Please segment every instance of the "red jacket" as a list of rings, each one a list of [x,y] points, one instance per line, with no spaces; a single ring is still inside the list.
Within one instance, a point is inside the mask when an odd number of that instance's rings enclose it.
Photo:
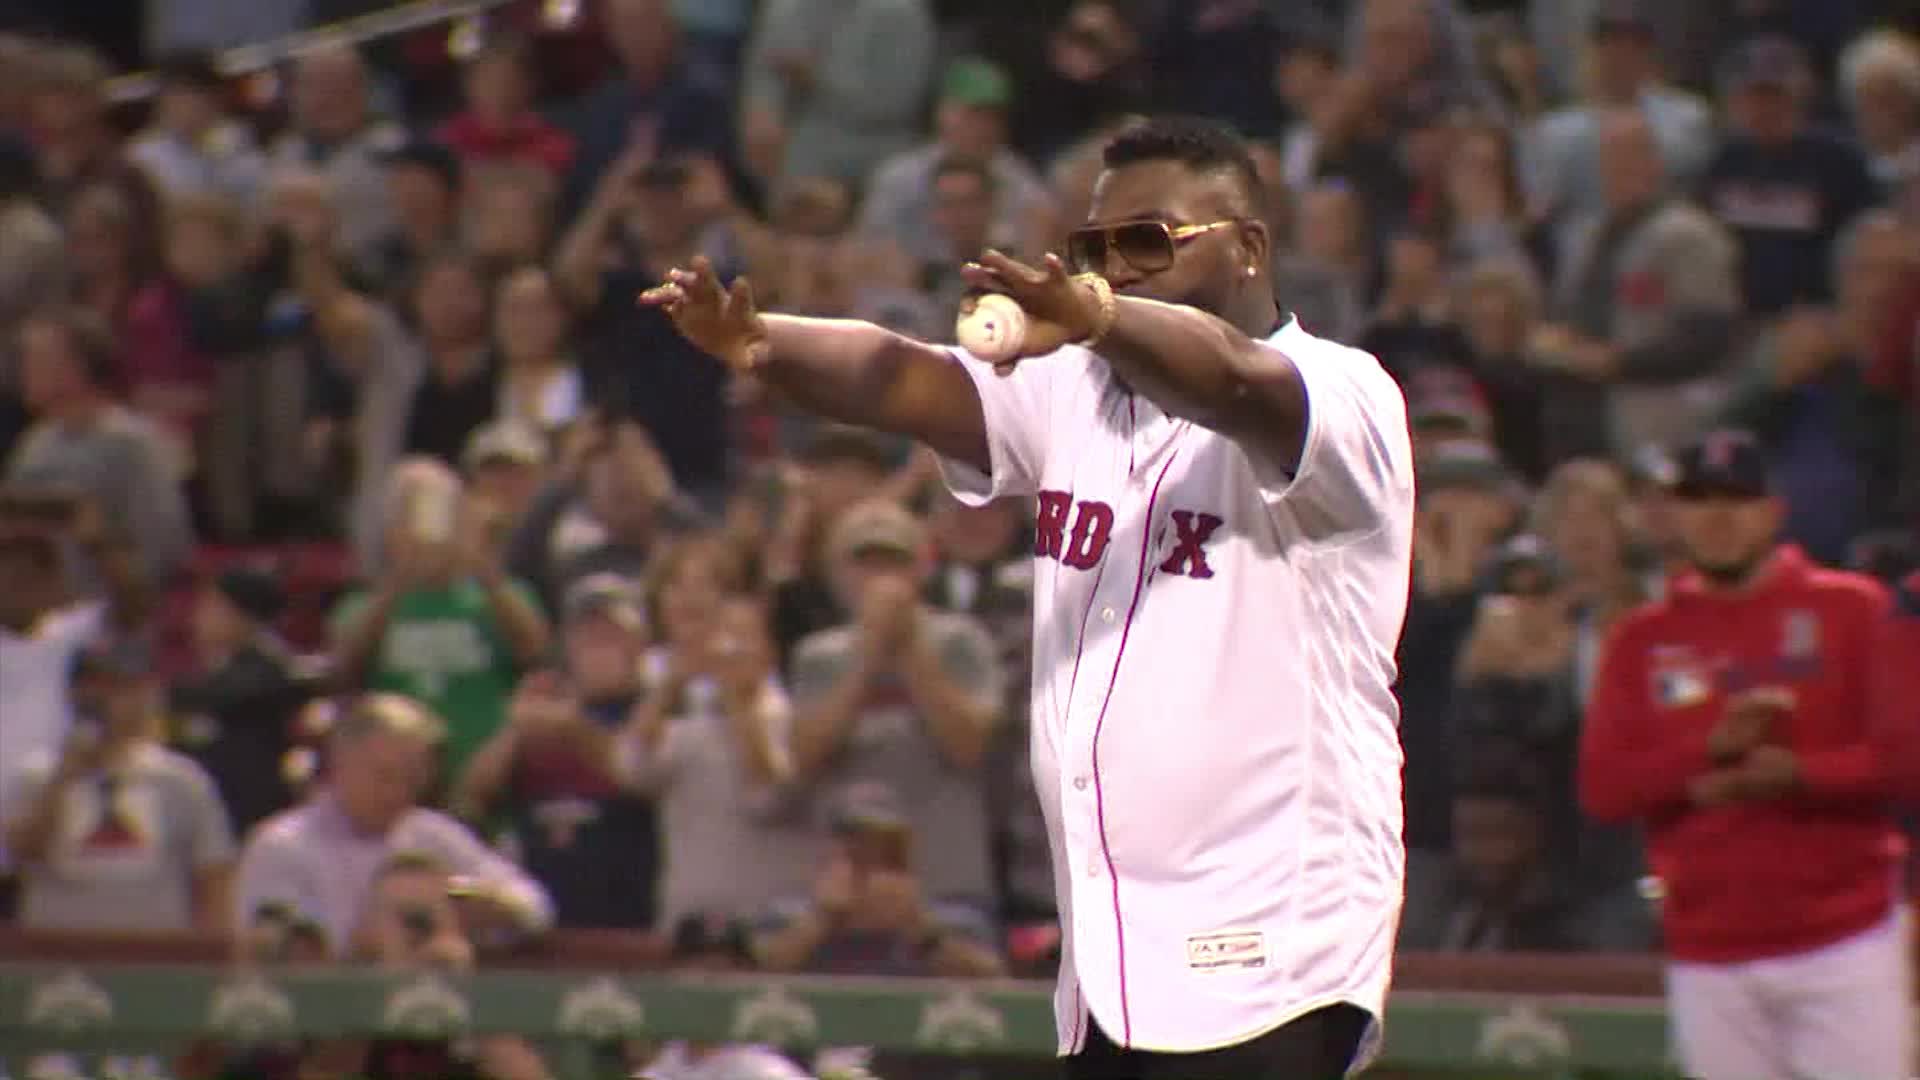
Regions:
[[[1583,735],[1579,771],[1580,800],[1590,817],[1609,822],[1640,821],[1646,825],[1650,867],[1664,884],[1663,921],[1668,950],[1677,959],[1696,962],[1736,962],[1799,952],[1845,938],[1886,918],[1895,900],[1895,877],[1904,846],[1893,819],[1892,802],[1911,791],[1916,725],[1896,715],[1875,683],[1886,664],[1920,665],[1920,652],[1890,655],[1888,592],[1870,577],[1816,567],[1795,548],[1782,547],[1749,588],[1733,592],[1709,591],[1695,574],[1676,579],[1667,599],[1641,608],[1618,623],[1605,646]],[[1706,744],[1731,695],[1759,686],[1791,689],[1796,707],[1769,739],[1795,752],[1801,779],[1799,791],[1779,799],[1702,808],[1689,801],[1688,783],[1713,769]]]
[[[452,149],[469,164],[522,163],[541,167],[558,177],[564,177],[573,162],[576,149],[573,136],[533,114],[504,127],[489,126],[468,111],[450,119],[436,133],[437,140]]]

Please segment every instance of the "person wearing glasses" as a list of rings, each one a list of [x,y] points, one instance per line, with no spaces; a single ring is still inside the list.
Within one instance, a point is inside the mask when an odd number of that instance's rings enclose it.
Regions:
[[[1064,943],[1055,1001],[1059,1045],[1069,1080],[1214,1076],[1332,1080],[1364,1066],[1378,1044],[1405,875],[1393,657],[1409,589],[1414,483],[1405,399],[1372,355],[1309,334],[1275,297],[1261,186],[1242,140],[1202,121],[1158,119],[1125,128],[1106,145],[1087,223],[1038,267],[990,251],[965,271],[976,290],[1007,296],[1026,316],[1015,357],[993,364],[863,323],[759,314],[745,280],[724,285],[699,262],[643,295],[704,351],[832,418],[916,437],[941,454],[947,486],[968,504],[1012,496],[1036,499],[1032,769],[1048,830]]]

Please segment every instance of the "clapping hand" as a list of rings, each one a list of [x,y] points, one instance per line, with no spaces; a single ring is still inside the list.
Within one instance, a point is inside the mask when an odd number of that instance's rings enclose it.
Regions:
[[[869,582],[861,596],[856,616],[856,622],[861,632],[862,642],[871,660],[883,663],[896,659],[916,628],[919,599],[911,580],[894,577],[876,577]]]
[[[744,278],[737,278],[730,288],[723,288],[708,259],[700,255],[692,260],[690,268],[673,268],[666,282],[641,294],[640,302],[663,309],[682,336],[738,373],[750,373],[764,364],[771,353],[766,327],[757,310],[750,285]]]
[[[508,717],[515,730],[523,736],[538,739],[551,738],[564,733],[580,719],[579,704],[558,673],[540,672],[529,676],[522,682],[510,701]]]
[[[1760,687],[1737,694],[1728,700],[1724,715],[1709,735],[1709,754],[1718,762],[1727,763],[1740,759],[1759,746],[1772,734],[1775,720],[1792,710],[1793,698],[1789,691],[1775,687]]]

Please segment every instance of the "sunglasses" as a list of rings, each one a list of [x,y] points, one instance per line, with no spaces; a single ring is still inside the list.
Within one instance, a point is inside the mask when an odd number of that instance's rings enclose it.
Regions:
[[[1204,234],[1240,223],[1237,219],[1227,219],[1204,224],[1172,225],[1157,221],[1130,222],[1081,228],[1070,233],[1067,239],[1067,259],[1070,267],[1075,273],[1104,272],[1110,254],[1115,255],[1136,271],[1149,274],[1160,272],[1172,267],[1178,247]]]

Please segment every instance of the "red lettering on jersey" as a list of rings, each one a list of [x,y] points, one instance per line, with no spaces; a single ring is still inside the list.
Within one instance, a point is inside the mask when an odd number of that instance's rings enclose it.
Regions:
[[[1046,490],[1038,493],[1035,531],[1034,556],[1060,559],[1063,549],[1067,524],[1072,505],[1071,496],[1064,492]]]
[[[1176,547],[1158,569],[1162,572],[1198,579],[1211,578],[1215,573],[1206,559],[1205,545],[1223,520],[1215,515],[1175,509],[1170,515],[1176,530]]]
[[[1114,518],[1113,509],[1100,501],[1084,500],[1079,502],[1071,536],[1060,560],[1066,565],[1083,571],[1097,566],[1108,545]]]

